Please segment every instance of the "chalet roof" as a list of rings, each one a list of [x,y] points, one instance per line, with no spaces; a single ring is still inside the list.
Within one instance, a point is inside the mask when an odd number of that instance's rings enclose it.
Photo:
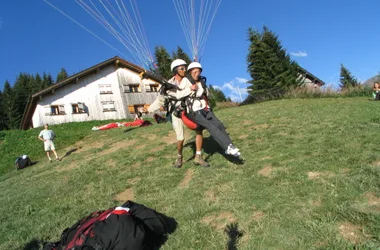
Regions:
[[[24,111],[23,117],[21,122],[20,129],[26,129],[30,127],[31,120],[35,109],[37,105],[37,100],[41,97],[48,94],[52,93],[56,90],[65,86],[76,82],[80,79],[94,72],[96,72],[105,67],[114,64],[116,69],[120,67],[124,67],[129,69],[139,74],[146,71],[143,68],[127,61],[117,56],[114,57],[93,66],[52,85],[47,88],[36,93],[32,95],[29,99],[26,107]],[[149,74],[149,78],[156,81],[160,82],[160,78],[155,78],[154,74]]]
[[[299,70],[304,76],[312,81],[320,84],[320,86],[325,85],[325,82],[308,71],[300,66],[299,65]]]

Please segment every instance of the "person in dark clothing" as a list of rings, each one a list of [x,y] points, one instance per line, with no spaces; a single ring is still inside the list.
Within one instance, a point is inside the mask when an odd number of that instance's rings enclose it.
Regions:
[[[110,210],[108,215],[108,211],[95,215],[93,213],[89,216],[79,221],[73,226],[65,230],[62,235],[60,241],[53,243],[45,243],[43,250],[134,250],[143,250],[158,249],[166,240],[168,234],[173,233],[177,225],[174,219],[166,216],[152,209],[140,204],[130,201],[128,201],[121,206]],[[88,236],[78,232],[79,228],[83,229],[83,225],[87,218],[96,218],[96,216],[106,216],[102,220],[100,219],[94,223],[92,228],[88,232]]]
[[[225,150],[225,154],[234,156],[239,158],[240,154],[239,149],[233,144],[231,139],[226,131],[224,126],[220,120],[216,117],[209,105],[208,98],[207,89],[205,85],[204,81],[201,76],[202,68],[201,64],[197,62],[191,62],[188,67],[188,76],[189,80],[193,85],[197,85],[197,89],[192,96],[188,98],[187,108],[188,110],[188,117],[196,123],[206,129],[219,145]]]

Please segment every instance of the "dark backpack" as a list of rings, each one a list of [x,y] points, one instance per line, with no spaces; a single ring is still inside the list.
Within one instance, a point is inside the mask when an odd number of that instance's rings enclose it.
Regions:
[[[31,166],[32,164],[32,163],[30,159],[27,155],[23,155],[25,156],[21,156],[16,159],[15,164],[15,165],[18,170],[26,168],[27,166]]]
[[[71,250],[88,249],[101,250],[104,248],[96,242],[94,238],[94,233],[93,228],[97,222],[105,220],[114,210],[114,208],[110,208],[110,209],[92,212],[91,214],[83,218],[76,223],[72,226],[64,230],[61,236],[61,240],[54,245],[60,246],[58,247],[51,246],[49,247],[43,249],[56,250]]]

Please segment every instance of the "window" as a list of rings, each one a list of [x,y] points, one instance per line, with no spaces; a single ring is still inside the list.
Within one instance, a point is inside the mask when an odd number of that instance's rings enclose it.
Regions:
[[[102,101],[103,112],[116,111],[114,104],[114,101]]]
[[[139,83],[134,83],[132,84],[124,84],[123,86],[125,94],[126,93],[134,93],[141,92],[140,85]]]
[[[101,94],[112,94],[112,85],[110,84],[99,84],[100,95]]]
[[[64,115],[66,114],[65,112],[64,105],[49,105],[44,107],[45,111],[45,115],[48,116],[60,115]]]
[[[142,104],[137,104],[133,105],[128,105],[128,109],[131,114],[133,114],[137,113],[137,112],[142,110],[145,106],[146,109],[146,105]]]
[[[145,84],[145,88],[146,92],[158,92],[159,86],[159,84],[155,83],[151,83],[149,84]]]
[[[84,106],[84,103],[78,103],[80,102],[71,104],[72,108],[72,114],[77,114],[86,113]]]

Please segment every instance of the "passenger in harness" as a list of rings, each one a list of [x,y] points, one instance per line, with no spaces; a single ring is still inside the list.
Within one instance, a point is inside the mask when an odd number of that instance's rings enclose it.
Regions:
[[[162,91],[160,96],[150,105],[147,111],[152,112],[158,110],[161,106],[165,105],[168,113],[168,117],[171,121],[177,138],[177,151],[178,155],[173,167],[177,168],[181,168],[183,163],[183,155],[184,133],[183,122],[181,118],[181,113],[184,109],[183,104],[187,97],[195,91],[197,90],[197,85],[192,85],[189,80],[185,77],[186,73],[186,62],[181,59],[176,59],[171,64],[171,70],[174,76],[167,83],[177,86],[176,90],[171,89]],[[200,153],[201,151],[203,139],[201,130],[197,128],[196,143],[197,152],[194,161],[195,163],[204,167],[209,167],[209,165],[202,157]]]
[[[208,99],[207,88],[205,82],[205,78],[201,77],[202,67],[200,63],[196,62],[193,62],[188,65],[189,80],[192,84],[192,86],[197,86],[194,95],[189,96],[186,101],[187,105],[187,115],[184,114],[183,121],[187,118],[199,125],[205,128],[220,146],[224,149],[226,154],[236,156],[234,157],[239,157],[240,155],[239,149],[232,144],[232,141],[227,133],[223,124],[215,115],[212,111],[209,105]]]

